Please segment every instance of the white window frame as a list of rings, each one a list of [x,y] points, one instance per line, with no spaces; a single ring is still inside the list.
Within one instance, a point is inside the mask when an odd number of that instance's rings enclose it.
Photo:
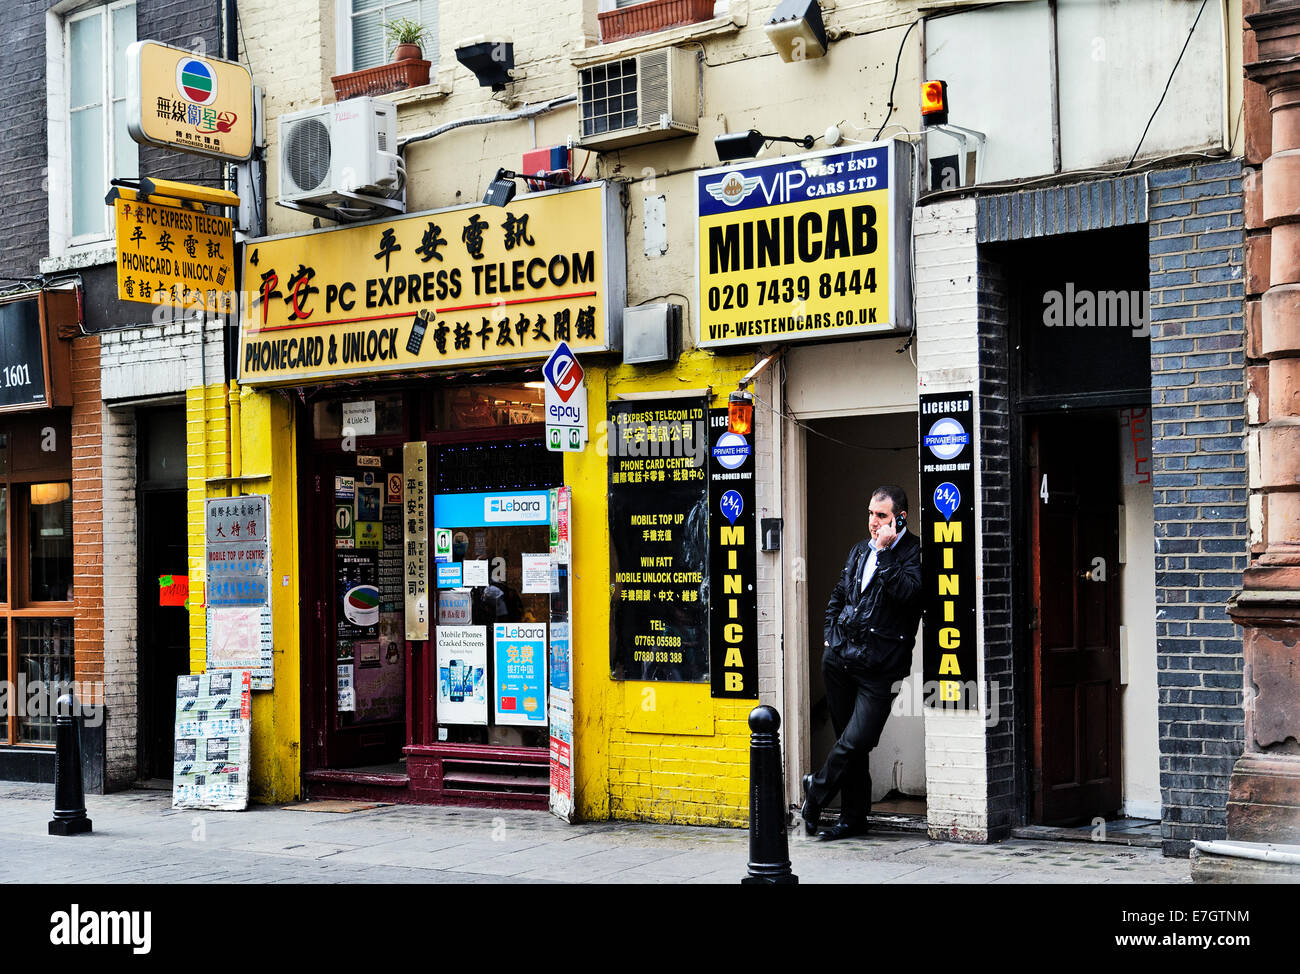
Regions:
[[[346,74],[358,69],[354,68],[352,60],[352,0],[335,0],[336,74]],[[425,49],[423,45],[424,58],[433,62],[435,71],[439,60],[437,46],[438,38],[435,34],[433,50]],[[441,32],[442,18],[442,11],[439,3],[438,14],[438,31]],[[378,0],[378,2],[395,3],[401,0]]]
[[[107,194],[114,164],[113,102],[112,91],[114,66],[113,62],[112,21],[114,12],[126,8],[139,9],[137,0],[86,3],[82,0],[72,0],[52,6],[46,16],[46,60],[50,255],[60,256],[70,251],[94,249],[113,239],[113,227],[106,213],[104,231],[74,236],[72,223],[73,183],[71,142],[70,24],[99,13],[105,17],[101,34],[103,65],[103,134],[104,155],[103,190]],[[138,172],[138,147],[136,157]]]

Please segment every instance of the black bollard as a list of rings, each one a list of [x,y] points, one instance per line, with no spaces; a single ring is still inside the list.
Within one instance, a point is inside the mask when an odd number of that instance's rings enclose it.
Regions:
[[[48,823],[48,834],[65,836],[92,832],[92,821],[87,817],[84,799],[80,753],[80,718],[74,698],[71,694],[64,694],[57,701],[56,732],[55,805],[54,818]]]
[[[786,825],[786,812],[779,736],[780,717],[775,708],[764,705],[753,709],[748,717],[751,730],[750,857],[747,876],[741,880],[742,884],[798,884],[798,878],[791,872]]]

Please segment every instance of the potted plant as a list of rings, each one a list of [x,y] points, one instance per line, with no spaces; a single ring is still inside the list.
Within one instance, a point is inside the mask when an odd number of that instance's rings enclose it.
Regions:
[[[390,42],[395,45],[392,57],[393,62],[422,59],[422,49],[420,45],[425,32],[424,26],[407,18],[401,18],[385,23],[385,30]]]

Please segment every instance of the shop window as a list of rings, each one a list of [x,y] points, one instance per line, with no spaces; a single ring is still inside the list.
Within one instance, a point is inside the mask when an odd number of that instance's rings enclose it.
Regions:
[[[438,0],[337,0],[340,12],[338,23],[340,34],[338,52],[340,73],[362,70],[387,63],[391,58],[393,45],[386,33],[386,23],[403,18],[420,24],[426,29],[420,44],[424,60],[437,64],[439,51],[438,34]]]
[[[26,457],[28,470],[15,473],[6,464],[0,474],[0,679],[8,684],[9,693],[0,695],[6,706],[0,714],[0,745],[53,745],[55,704],[60,693],[66,691],[74,676],[73,563],[73,508],[68,456],[32,448],[30,453],[21,446],[16,455]],[[68,417],[44,411],[6,420],[0,428],[0,457],[5,456],[9,443],[37,443],[41,437],[69,440]]]
[[[340,439],[344,434],[344,414],[347,413],[349,427],[355,436],[373,436],[400,435],[405,432],[405,423],[402,393],[396,393],[341,400],[330,400],[313,403],[313,435],[315,439]]]
[[[437,429],[442,432],[544,423],[544,384],[540,382],[518,383],[494,385],[458,386],[445,389],[439,393],[435,419]]]
[[[507,440],[484,443],[451,443],[437,446],[434,451],[434,492],[440,494],[522,489],[548,489],[563,483],[563,453],[548,451],[542,440]]]
[[[30,602],[71,601],[73,596],[72,518],[71,484],[67,482],[30,484],[28,543],[29,597]]]

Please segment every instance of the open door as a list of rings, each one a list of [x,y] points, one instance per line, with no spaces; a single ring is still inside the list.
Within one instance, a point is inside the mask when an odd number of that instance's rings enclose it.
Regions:
[[[1030,568],[1034,714],[1032,766],[1035,820],[1045,824],[1071,824],[1118,811],[1122,798],[1120,735],[1118,510],[1120,501],[1116,422],[1112,414],[1033,418],[1029,420],[1030,497]]]

